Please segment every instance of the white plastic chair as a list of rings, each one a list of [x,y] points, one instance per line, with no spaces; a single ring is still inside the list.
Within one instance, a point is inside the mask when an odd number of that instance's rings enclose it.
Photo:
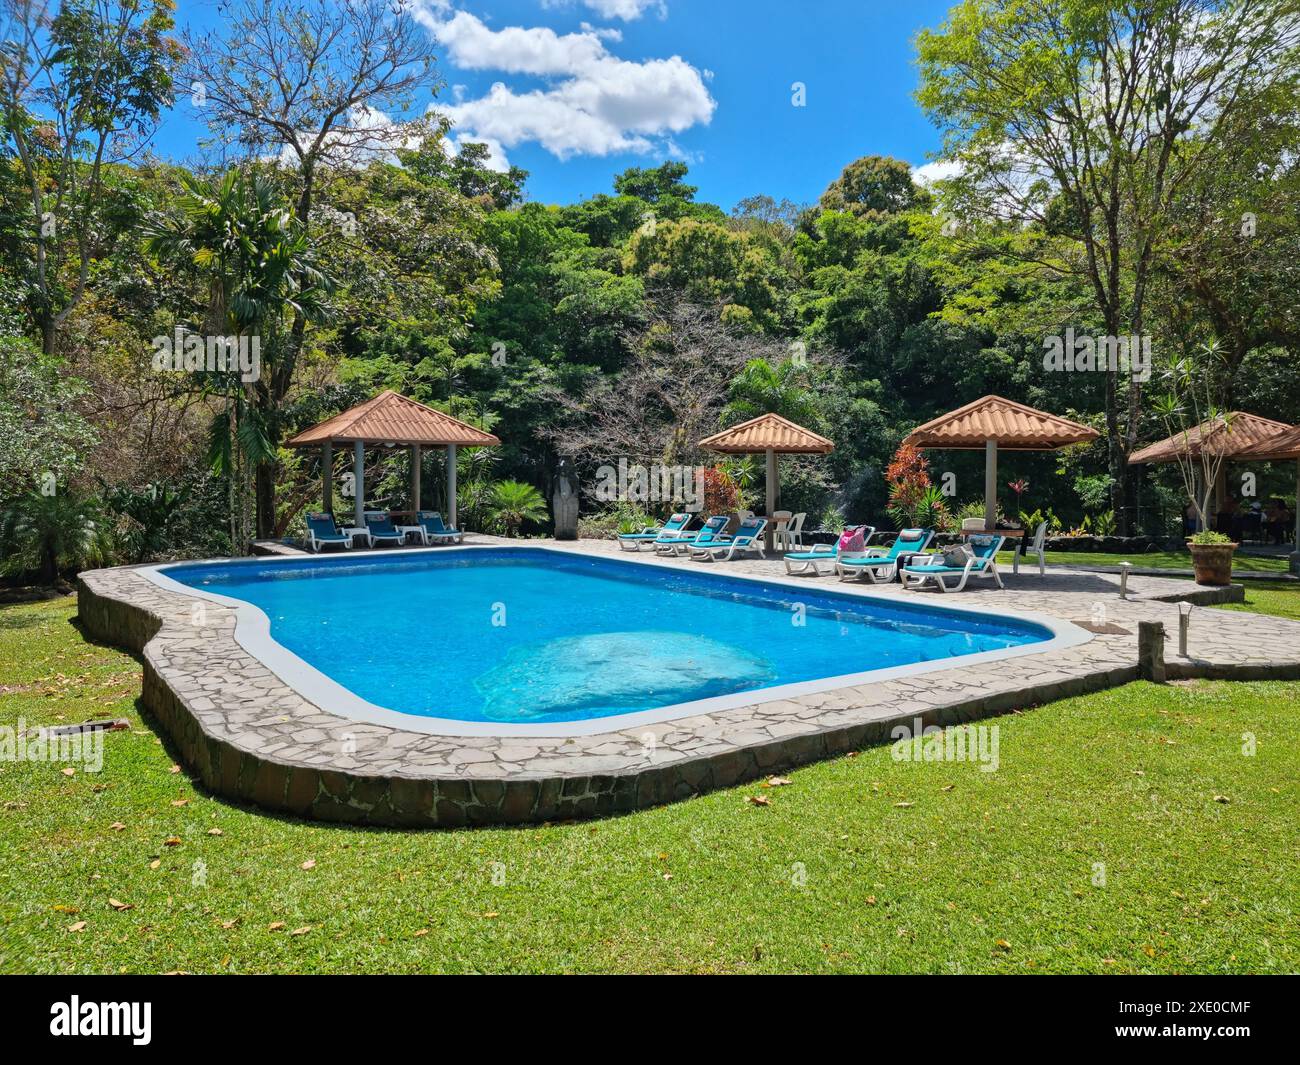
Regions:
[[[1045,543],[1048,521],[1042,521],[1037,527],[1030,543],[1026,546],[1023,540],[1018,544],[1013,556],[1013,574],[1018,574],[1020,560],[1022,555],[1036,554],[1038,560],[1040,575],[1045,575]]]
[[[806,512],[799,512],[794,515],[788,530],[788,543],[792,544],[796,549],[802,549],[802,529],[807,516]]]
[[[789,525],[793,516],[792,512],[785,510],[775,510],[771,516],[771,520],[773,527],[774,542],[778,550],[783,551],[789,550]]]

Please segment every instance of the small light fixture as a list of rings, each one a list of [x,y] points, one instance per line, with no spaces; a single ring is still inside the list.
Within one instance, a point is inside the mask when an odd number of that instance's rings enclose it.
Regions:
[[[1178,605],[1179,613],[1179,655],[1184,658],[1188,658],[1188,643],[1190,620],[1193,608],[1193,603],[1180,601]]]
[[[1132,564],[1127,561],[1120,562],[1120,589],[1119,594],[1121,599],[1127,599],[1127,586],[1129,574],[1132,568]]]

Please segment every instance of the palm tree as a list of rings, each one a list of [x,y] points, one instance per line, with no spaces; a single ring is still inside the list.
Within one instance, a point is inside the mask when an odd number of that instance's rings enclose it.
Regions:
[[[6,567],[10,572],[27,573],[38,569],[41,582],[47,585],[56,584],[61,568],[80,568],[103,561],[106,556],[98,509],[92,500],[65,494],[46,495],[40,492],[30,492],[13,499],[0,517],[0,555],[6,558]]]
[[[540,522],[547,520],[548,513],[543,496],[534,486],[518,481],[508,480],[497,483],[493,488],[488,508],[489,517],[495,523],[504,527],[506,536],[514,538],[522,524],[527,521]]]
[[[757,358],[749,361],[731,383],[728,403],[723,411],[723,425],[733,424],[767,413],[774,413],[813,428],[822,421],[816,396],[807,383],[807,367],[787,358],[774,366],[765,359]]]
[[[232,541],[241,549],[250,540],[248,514],[252,476],[257,471],[257,533],[267,535],[274,521],[274,467],[278,432],[269,384],[287,316],[298,315],[311,322],[324,317],[324,298],[334,285],[316,266],[305,229],[281,201],[275,185],[263,175],[233,170],[217,181],[182,175],[183,195],[176,201],[180,216],[147,229],[146,248],[151,254],[196,266],[207,278],[208,302],[205,329],[217,336],[258,336],[262,360],[260,380],[242,381],[235,371],[204,374],[203,388],[224,399],[224,410],[214,418],[210,431],[209,458],[216,472],[226,474],[230,482]]]

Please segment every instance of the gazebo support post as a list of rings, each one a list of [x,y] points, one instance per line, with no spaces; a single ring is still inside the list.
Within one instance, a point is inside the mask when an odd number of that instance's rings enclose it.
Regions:
[[[358,439],[354,444],[354,499],[355,503],[354,516],[354,525],[359,528],[365,527],[364,443]]]
[[[446,453],[447,473],[447,490],[448,526],[454,529],[458,528],[457,503],[457,446],[453,444],[448,444]]]
[[[1300,460],[1297,460],[1297,466],[1296,487],[1297,497],[1295,509],[1295,533],[1294,550],[1290,557],[1290,572],[1300,576]]]
[[[1212,507],[1212,514],[1207,516],[1209,528],[1214,528],[1218,514],[1224,511],[1227,498],[1227,464],[1224,460],[1219,465],[1216,475],[1214,494],[1214,501]]]
[[[764,534],[765,551],[772,551],[774,542],[774,515],[779,497],[778,476],[778,467],[775,449],[768,448],[765,453],[766,459],[765,486],[766,498],[766,513],[767,523]]]
[[[421,508],[421,474],[422,452],[421,444],[413,444],[411,451],[410,492],[413,512],[418,512]],[[418,519],[412,520],[418,523]]]
[[[322,443],[322,467],[321,471],[322,483],[322,507],[325,512],[332,515],[333,509],[333,497],[332,474],[333,454],[332,441],[327,440]]]
[[[995,438],[986,439],[985,500],[985,517],[986,531],[993,531],[997,526],[997,471],[998,455],[997,450],[998,444]]]

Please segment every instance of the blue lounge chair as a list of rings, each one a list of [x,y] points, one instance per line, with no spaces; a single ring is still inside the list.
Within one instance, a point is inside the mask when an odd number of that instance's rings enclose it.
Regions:
[[[686,536],[686,527],[691,519],[690,513],[674,513],[661,527],[647,527],[636,533],[618,534],[618,541],[621,550],[639,551],[643,545],[652,545],[657,539]]]
[[[930,583],[936,584],[941,592],[961,591],[972,577],[992,578],[1000,589],[1004,586],[996,565],[996,555],[1003,545],[1005,537],[994,535],[977,535],[969,537],[968,544],[973,555],[962,566],[948,565],[942,555],[933,555],[903,568],[904,586],[910,589],[919,589]],[[944,578],[956,578],[956,584],[950,587]]]
[[[353,546],[352,537],[340,531],[337,527],[332,514],[325,512],[307,513],[306,520],[309,546],[313,553],[318,552],[322,546],[329,544],[341,545],[348,550]]]
[[[703,546],[707,544],[720,542],[725,538],[723,534],[730,519],[725,515],[717,515],[709,518],[700,530],[693,535],[675,536],[671,535],[657,538],[652,545],[656,554],[675,555],[694,546]]]
[[[365,511],[365,517],[369,547],[373,547],[377,543],[390,543],[399,545],[404,542],[405,536],[395,528],[388,512],[384,511]]]
[[[903,555],[923,552],[933,536],[933,529],[902,529],[893,544],[887,548],[872,548],[863,556],[838,560],[836,570],[842,579],[857,579],[865,576],[870,583],[890,583],[897,578],[899,560]]]
[[[727,561],[752,551],[765,558],[763,544],[760,538],[767,524],[767,518],[752,517],[743,520],[734,536],[721,538],[713,542],[692,545],[688,549],[689,556],[697,561],[722,559]]]
[[[463,534],[460,530],[446,526],[443,521],[440,512],[422,511],[416,512],[417,523],[422,529],[425,543],[456,543],[463,541]]]
[[[815,575],[824,575],[820,564],[829,564],[828,574],[834,571],[836,561],[842,557],[861,557],[855,552],[846,556],[840,552],[838,542],[820,549],[787,553],[784,557],[785,568],[789,575],[796,575],[810,571]],[[848,528],[844,531],[862,530],[864,546],[876,532],[875,527],[864,525]]]

